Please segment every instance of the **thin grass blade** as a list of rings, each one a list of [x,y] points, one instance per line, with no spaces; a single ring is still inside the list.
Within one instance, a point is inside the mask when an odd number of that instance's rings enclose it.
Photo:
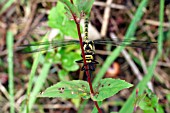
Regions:
[[[134,104],[135,98],[136,89],[138,88],[139,89],[139,93],[142,94],[144,92],[146,85],[151,78],[152,78],[154,70],[160,57],[161,57],[162,52],[163,36],[163,28],[164,12],[164,0],[160,0],[160,12],[159,19],[160,23],[159,30],[158,45],[158,52],[156,56],[153,61],[152,65],[148,68],[148,72],[144,77],[142,81],[140,81],[140,82],[137,86],[133,91],[132,93],[122,108],[119,113],[123,113],[127,112],[128,113],[132,113],[133,111],[134,106],[131,106]]]
[[[9,94],[10,99],[9,97],[10,101],[10,113],[14,113],[15,112],[14,105],[15,107],[14,102],[14,80],[13,65],[14,67],[13,62],[13,40],[14,38],[12,32],[8,31],[7,34],[7,40],[6,44],[7,42],[8,57],[7,62],[8,60],[8,69],[9,83],[8,85],[9,91],[10,96]]]
[[[131,36],[132,38],[136,30],[137,24],[141,19],[141,16],[142,18],[144,11],[143,13],[143,9],[147,6],[148,0],[142,0],[142,1],[139,6],[136,12],[132,21],[131,22],[125,35],[125,40],[130,39]],[[99,82],[99,81],[104,75],[106,71],[114,60],[118,57],[120,53],[124,48],[124,46],[119,46],[111,53],[110,57],[109,55],[108,57],[100,70],[96,76],[93,82],[93,84],[95,84]]]

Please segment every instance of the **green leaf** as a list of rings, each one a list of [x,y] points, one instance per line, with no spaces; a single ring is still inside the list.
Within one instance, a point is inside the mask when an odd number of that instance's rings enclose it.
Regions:
[[[94,0],[77,0],[76,3],[77,6],[80,13],[82,11],[87,15],[90,13],[92,6],[94,2]]]
[[[90,93],[89,93],[90,91],[88,83],[86,81],[78,80],[74,80],[72,81],[63,81],[59,82],[56,84],[46,89],[39,97],[55,97],[70,98],[78,98],[82,97],[82,98],[86,99],[90,98]]]
[[[68,72],[64,70],[61,70],[58,72],[59,76],[64,76],[68,75]]]
[[[146,93],[138,96],[136,99],[135,103],[135,107],[139,106],[139,107],[147,113],[148,112],[152,113],[153,111],[153,113],[157,111],[158,112],[159,111],[158,107],[159,109],[158,98],[150,89],[146,89]]]
[[[143,110],[152,110],[153,108],[151,102],[151,100],[147,97],[146,97],[139,103],[139,107]]]
[[[95,91],[95,95],[91,98],[95,101],[102,101],[107,98],[112,96],[120,91],[120,90],[134,86],[132,84],[128,83],[123,80],[117,79],[108,78],[100,80],[98,84],[94,87]]]
[[[29,61],[28,63],[28,60],[24,60],[23,64],[28,68],[31,68],[31,64],[32,65]]]
[[[61,57],[62,57],[60,53],[58,53],[58,52],[54,54],[53,57],[53,62],[56,63],[60,63],[61,61]]]
[[[146,97],[146,93],[141,95],[140,95],[136,97],[135,102],[135,107],[137,107],[142,100]]]
[[[158,106],[159,105],[158,102],[158,98],[155,96],[151,98],[147,97],[144,98],[143,101],[142,100],[139,104],[139,107],[144,110],[152,110]]]
[[[68,71],[75,71],[79,69],[79,65],[75,62],[76,60],[80,59],[80,55],[78,53],[72,52],[67,53],[63,54],[62,59],[62,67]]]
[[[78,18],[80,18],[80,14],[76,6],[72,4],[69,0],[58,0],[61,2],[67,6],[67,7],[70,11],[72,13]]]
[[[64,7],[64,4],[63,4],[59,2],[58,2],[57,6],[51,9],[50,13],[48,17],[49,21],[48,19],[48,25],[53,28],[57,28],[65,35],[70,36],[74,38],[78,38],[77,32],[76,25],[74,21],[68,20],[65,14],[66,11]]]
[[[59,79],[62,81],[67,81],[66,75],[68,75],[68,71],[61,69],[63,70],[59,70],[58,75]]]

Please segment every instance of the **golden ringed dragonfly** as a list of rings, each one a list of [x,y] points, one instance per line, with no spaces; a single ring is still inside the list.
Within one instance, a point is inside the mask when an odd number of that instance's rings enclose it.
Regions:
[[[95,60],[95,44],[99,44],[103,45],[110,44],[113,46],[126,46],[138,48],[149,49],[153,48],[157,42],[153,42],[143,41],[127,39],[125,40],[120,40],[116,41],[110,40],[90,40],[86,37],[83,42],[83,47],[85,54],[85,58],[88,66],[88,70],[93,71],[95,70],[95,66],[94,65],[99,63]],[[49,49],[54,49],[58,47],[63,47],[75,44],[79,44],[79,41],[77,40],[68,40],[64,41],[52,40],[54,41],[39,42],[32,44],[30,44],[20,45],[19,48],[23,48],[24,49],[19,52],[22,53],[31,53],[43,51],[47,51],[48,49],[47,47],[40,47],[37,49],[32,50],[28,51],[23,51],[26,49],[30,47],[37,46],[44,46],[49,45],[50,47]],[[83,62],[82,58],[81,60],[75,62],[79,63],[83,63]],[[84,65],[83,66],[81,70],[85,70]]]

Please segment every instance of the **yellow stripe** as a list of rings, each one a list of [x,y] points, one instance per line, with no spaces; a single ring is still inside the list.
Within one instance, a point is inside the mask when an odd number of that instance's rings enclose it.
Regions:
[[[88,23],[88,18],[85,18],[85,27],[84,25],[85,29],[85,32],[84,30],[85,36],[86,37],[84,37],[86,41],[88,38],[88,25],[89,21]]]

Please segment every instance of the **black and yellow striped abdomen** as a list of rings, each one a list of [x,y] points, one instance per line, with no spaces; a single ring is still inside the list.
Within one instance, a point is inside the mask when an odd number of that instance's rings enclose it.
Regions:
[[[85,22],[84,25],[85,23],[84,32],[85,35],[84,40],[88,39],[88,25],[89,21],[88,18],[85,18]]]
[[[94,64],[98,64],[97,60],[96,62],[94,58],[95,56],[95,49],[94,42],[88,39],[88,22],[89,24],[88,18],[85,18],[85,23],[84,32],[85,36],[83,42],[83,47],[85,55],[86,62],[88,66],[88,70],[94,71],[95,69]],[[77,61],[75,62],[79,63],[84,63],[83,60],[84,59]],[[85,68],[83,64],[82,70],[85,70]]]

